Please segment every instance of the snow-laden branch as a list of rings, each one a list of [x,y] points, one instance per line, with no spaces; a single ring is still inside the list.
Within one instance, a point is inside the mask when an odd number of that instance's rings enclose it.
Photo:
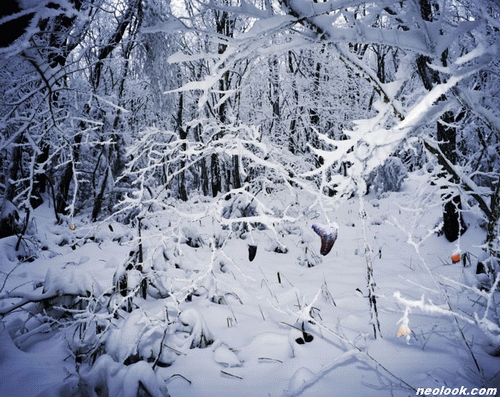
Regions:
[[[306,379],[304,377],[300,377],[300,373],[296,372],[294,376],[290,381],[289,389],[283,394],[283,397],[293,397],[300,396],[303,392],[317,383],[326,375],[333,370],[338,367],[348,363],[353,358],[357,358],[360,356],[360,352],[356,349],[351,349],[341,354],[324,366],[322,368],[319,372],[312,374]]]
[[[396,291],[393,295],[397,303],[413,309],[418,309],[423,312],[429,314],[438,315],[442,315],[448,317],[456,318],[461,320],[469,324],[476,324],[473,320],[467,317],[449,309],[449,307],[444,307],[436,305],[431,301],[426,301],[423,295],[420,300],[410,300],[402,297],[400,292]]]
[[[461,105],[465,107],[471,111],[481,119],[491,130],[496,131],[496,135],[500,135],[500,118],[491,110],[484,107],[481,103],[483,99],[477,91],[473,91],[462,87],[454,87],[453,92]]]
[[[439,144],[431,139],[423,137],[422,140],[426,149],[437,158],[449,174],[461,182],[462,188],[474,198],[485,215],[490,219],[492,215],[492,212],[483,195],[491,195],[491,190],[479,187],[472,179],[465,174],[459,166],[453,164],[444,154],[439,146]]]
[[[423,294],[420,300],[413,300],[402,297],[400,292],[396,291],[393,296],[397,302],[405,307],[405,314],[402,319],[405,325],[408,325],[407,317],[409,309],[417,309],[424,313],[434,316],[443,316],[464,322],[470,325],[475,325],[486,337],[489,341],[496,349],[500,349],[500,325],[496,311],[497,309],[495,299],[500,281],[500,274],[497,274],[491,288],[487,291],[480,290],[475,287],[471,287],[447,278],[444,279],[476,295],[480,299],[484,300],[482,313],[476,312],[469,316],[463,315],[452,309],[448,301],[443,305],[437,305],[430,300],[426,300]]]
[[[208,99],[208,95],[224,73],[231,70],[239,62],[255,59],[263,54],[274,54],[308,46],[319,38],[324,42],[330,42],[336,50],[340,59],[369,81],[385,102],[392,104],[393,110],[398,118],[402,119],[403,113],[398,102],[394,100],[387,85],[382,84],[374,72],[367,66],[367,62],[359,60],[356,56],[341,48],[343,44],[381,45],[413,53],[434,57],[437,46],[429,41],[429,30],[423,21],[420,27],[408,21],[408,30],[388,27],[374,27],[371,15],[363,19],[358,13],[357,18],[349,18],[349,24],[342,18],[349,14],[347,9],[359,6],[360,2],[349,0],[319,2],[309,1],[282,0],[280,4],[283,13],[274,14],[268,10],[260,10],[244,2],[237,6],[218,5],[211,2],[206,7],[253,19],[248,25],[248,30],[240,32],[234,37],[229,38],[215,33],[193,28],[185,29],[201,34],[214,36],[225,43],[225,51],[221,53],[210,53],[204,52],[192,55],[177,53],[170,57],[169,62],[187,62],[198,59],[213,59],[209,74],[200,80],[189,82],[171,92],[198,90],[203,92],[199,102],[200,106],[204,105]],[[462,35],[478,24],[462,21],[456,28],[456,33]],[[373,4],[369,6],[365,5],[372,13],[385,13],[379,6]],[[177,26],[178,22],[163,22],[165,31],[170,31],[172,26]],[[146,29],[147,33],[161,31],[161,27]],[[287,38],[273,43],[272,39],[279,36]],[[440,36],[431,41],[445,40]]]
[[[360,5],[359,1],[345,0],[329,1],[325,3],[317,3],[313,1],[291,0],[282,0],[287,12],[297,18],[297,22],[305,25],[314,30],[326,39],[336,43],[350,43],[381,44],[416,52],[418,53],[432,55],[432,48],[430,48],[426,39],[425,29],[415,27],[410,30],[392,30],[374,27],[362,19],[357,19],[351,20],[349,25],[338,23],[339,15],[351,7],[354,8]]]

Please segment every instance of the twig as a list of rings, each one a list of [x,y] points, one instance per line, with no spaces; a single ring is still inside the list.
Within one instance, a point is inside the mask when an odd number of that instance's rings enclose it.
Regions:
[[[175,377],[180,377],[186,381],[190,384],[192,384],[192,382],[184,376],[180,374],[174,374],[168,379],[171,379]]]
[[[23,262],[19,262],[7,273],[1,287],[0,288],[0,293],[2,292],[5,287],[7,281],[10,276]]]
[[[165,327],[165,328],[160,344],[160,346],[158,354],[154,362],[152,367],[153,371],[154,371],[159,361],[162,354],[163,350],[164,343],[168,329],[168,327]]]
[[[223,370],[221,370],[221,374],[225,375],[239,379],[241,379],[242,381],[243,378],[237,375],[232,374]]]

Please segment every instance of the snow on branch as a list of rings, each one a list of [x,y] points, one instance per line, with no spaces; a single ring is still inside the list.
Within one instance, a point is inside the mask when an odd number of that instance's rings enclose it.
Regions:
[[[476,326],[496,349],[500,349],[500,324],[495,313],[496,307],[494,299],[500,280],[500,274],[498,274],[492,287],[488,292],[478,290],[459,283],[453,282],[474,293],[480,298],[486,300],[482,314],[475,312],[470,316],[463,315],[452,309],[448,302],[443,306],[437,305],[430,300],[426,300],[423,294],[420,300],[413,300],[402,297],[400,292],[396,291],[393,296],[397,302],[405,307],[405,313],[400,322],[404,325],[408,326],[408,314],[410,309],[417,309],[424,313],[437,317],[442,316],[462,321],[470,325]],[[496,321],[491,321],[493,317]]]
[[[489,193],[484,190],[486,189],[480,187],[457,166],[452,163],[444,154],[441,150],[438,143],[428,138],[422,138],[425,147],[428,151],[439,159],[448,173],[456,178],[456,179],[461,181],[461,185],[466,192],[470,193],[473,198],[477,201],[481,209],[488,218],[491,218],[492,212],[489,206],[485,200],[484,195]]]
[[[395,298],[396,302],[410,308],[418,309],[425,313],[429,314],[438,315],[443,315],[449,317],[457,318],[469,324],[475,324],[475,322],[470,318],[455,312],[447,308],[436,305],[430,300],[426,301],[423,295],[420,300],[410,300],[402,297],[400,291],[395,291],[393,297]]]
[[[500,134],[500,117],[497,116],[490,110],[481,105],[482,100],[479,96],[478,92],[463,88],[464,87],[454,87],[453,92],[461,105],[469,109],[483,121],[488,127]]]

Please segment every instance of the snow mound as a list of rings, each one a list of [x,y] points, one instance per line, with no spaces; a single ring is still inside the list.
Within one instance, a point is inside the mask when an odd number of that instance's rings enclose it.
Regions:
[[[272,361],[283,362],[290,358],[294,358],[294,351],[288,335],[278,333],[269,332],[256,335],[251,342],[245,347],[241,351],[240,355],[245,362],[253,362],[261,360],[268,360]]]
[[[68,265],[61,268],[49,268],[46,275],[44,283],[44,293],[48,295],[63,296],[63,295],[82,296],[98,296],[102,294],[102,290],[96,279],[86,271],[74,265]]]

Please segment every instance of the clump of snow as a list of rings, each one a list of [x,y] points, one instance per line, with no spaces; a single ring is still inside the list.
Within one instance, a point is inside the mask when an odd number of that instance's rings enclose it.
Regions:
[[[229,348],[226,344],[222,344],[214,350],[214,361],[221,365],[225,367],[239,367],[243,364],[235,352]]]
[[[304,387],[305,384],[315,377],[315,374],[308,368],[304,367],[300,367],[292,376],[289,382],[288,388],[287,390],[290,395],[297,394],[300,389]]]
[[[102,294],[102,291],[99,282],[90,274],[76,265],[70,264],[59,268],[49,268],[45,278],[43,292],[48,295],[61,296],[66,295],[79,296],[83,296],[87,297],[91,295],[98,296]]]
[[[268,332],[268,333],[259,334],[253,338],[251,342],[241,350],[239,356],[246,362],[252,361],[256,362],[260,360],[275,360],[281,362],[283,362],[290,358],[294,358],[294,350],[288,334],[284,334]]]
[[[200,312],[194,309],[188,309],[179,314],[179,321],[181,325],[180,330],[187,333],[188,335],[186,339],[190,348],[205,348],[213,343],[213,338],[203,317]]]

